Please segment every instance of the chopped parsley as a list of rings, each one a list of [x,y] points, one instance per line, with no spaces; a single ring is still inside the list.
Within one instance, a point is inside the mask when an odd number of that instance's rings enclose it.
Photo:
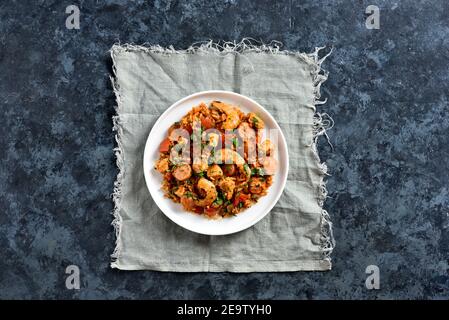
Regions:
[[[252,118],[252,122],[254,126],[258,126],[257,125],[259,121],[257,118],[258,117],[253,116]]]
[[[224,202],[226,205],[225,200],[223,194],[221,190],[217,190],[217,196],[214,202],[214,204],[217,206],[221,206]]]
[[[233,145],[237,148],[239,143],[238,142],[237,136],[236,138],[235,136],[232,140]]]
[[[223,204],[223,199],[219,197],[218,196],[214,202],[215,205],[219,206]]]
[[[256,175],[261,176],[265,175],[265,170],[262,168],[253,168],[251,171],[251,175],[254,175],[252,176]]]

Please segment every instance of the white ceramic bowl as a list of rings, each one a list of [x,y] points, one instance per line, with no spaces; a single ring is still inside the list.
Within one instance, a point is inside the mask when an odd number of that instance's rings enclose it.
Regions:
[[[209,235],[222,235],[231,234],[251,227],[268,214],[280,198],[286,183],[288,171],[288,153],[285,138],[279,126],[271,115],[260,105],[252,99],[236,93],[225,91],[205,91],[190,95],[176,102],[165,111],[155,123],[148,137],[144,151],[143,168],[147,186],[154,201],[166,216],[181,227],[197,233]],[[214,100],[219,100],[237,106],[245,113],[254,112],[263,119],[266,129],[278,129],[278,147],[277,156],[278,166],[274,177],[272,186],[268,189],[268,194],[260,199],[256,204],[233,217],[212,220],[200,215],[185,211],[182,206],[165,197],[161,189],[163,176],[153,168],[159,157],[159,144],[166,137],[168,128],[175,122],[179,120],[195,106],[202,102],[208,104]]]

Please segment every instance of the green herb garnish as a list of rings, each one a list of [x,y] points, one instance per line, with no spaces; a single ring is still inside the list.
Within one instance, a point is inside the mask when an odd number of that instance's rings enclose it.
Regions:
[[[249,172],[251,172],[252,171],[248,165],[247,163],[244,163],[243,167],[246,173]]]
[[[217,197],[214,202],[215,205],[219,206],[223,204],[223,199],[219,197]]]
[[[258,123],[258,119],[255,117],[253,117],[252,120],[253,125],[256,126]]]
[[[238,146],[238,140],[235,136],[232,140],[233,145],[237,148]]]
[[[253,168],[251,171],[251,175],[254,175],[252,176],[256,175],[261,176],[265,175],[265,170],[262,168]]]

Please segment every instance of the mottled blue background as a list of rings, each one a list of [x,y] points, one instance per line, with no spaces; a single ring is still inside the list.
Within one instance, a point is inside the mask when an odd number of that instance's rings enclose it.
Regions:
[[[272,298],[303,299],[449,298],[449,169],[449,102],[449,4],[446,0],[424,1],[267,1],[1,1],[0,6],[0,143],[0,298]],[[287,49],[311,52],[315,46],[334,45],[334,52],[323,65],[331,75],[321,89],[329,103],[319,109],[333,115],[336,125],[329,133],[336,150],[321,142],[320,151],[332,174],[328,180],[329,198],[325,205],[332,217],[337,246],[333,254],[333,270],[329,272],[263,273],[241,274],[217,273],[180,274],[155,272],[126,272],[109,269],[109,260],[115,238],[111,224],[112,190],[117,171],[113,152],[114,142],[111,119],[115,102],[109,79],[112,65],[107,50],[116,42],[151,43],[185,48],[193,42],[203,40],[237,40],[249,36],[263,41],[280,40]],[[65,289],[65,267],[71,264],[79,265],[81,272],[81,290],[73,291]],[[381,273],[381,289],[370,291],[365,288],[365,267],[371,264],[379,265]],[[81,30],[67,30],[65,8],[71,4],[79,5],[81,12]],[[367,30],[365,9],[370,3],[380,6],[381,21],[380,30]]]

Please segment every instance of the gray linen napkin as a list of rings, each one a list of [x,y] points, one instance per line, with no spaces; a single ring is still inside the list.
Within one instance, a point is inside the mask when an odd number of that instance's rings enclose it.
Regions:
[[[331,269],[330,253],[334,244],[331,225],[326,211],[322,208],[326,193],[323,177],[326,173],[326,166],[320,162],[316,150],[316,138],[325,132],[321,115],[315,111],[315,105],[320,104],[320,85],[328,76],[319,68],[324,58],[318,59],[318,47],[312,55],[280,50],[278,43],[257,46],[246,41],[238,43],[227,43],[220,45],[210,42],[183,50],[156,46],[114,45],[111,50],[115,76],[112,80],[117,99],[117,114],[114,118],[114,128],[118,145],[116,153],[119,172],[113,194],[115,206],[113,223],[117,237],[116,248],[112,256],[111,267],[126,270],[152,270],[186,272],[212,271],[251,272],[270,272]],[[226,236],[210,236],[195,234],[178,226],[165,217],[151,198],[144,181],[142,158],[146,139],[155,121],[171,104],[188,95],[203,90],[229,90],[248,96],[263,105],[274,117],[281,127],[288,143],[290,171],[285,189],[279,201],[268,215],[253,227],[238,233]]]

